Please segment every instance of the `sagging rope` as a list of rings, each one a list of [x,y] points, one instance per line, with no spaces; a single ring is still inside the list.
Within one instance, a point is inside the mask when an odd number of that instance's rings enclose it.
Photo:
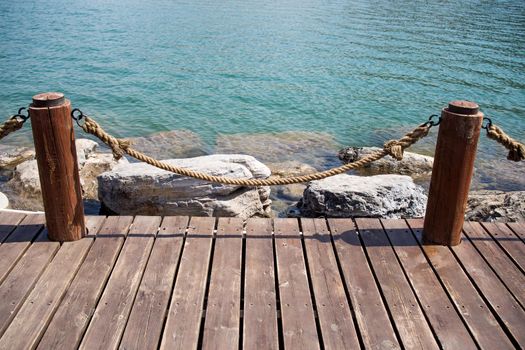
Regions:
[[[78,123],[84,131],[97,137],[112,149],[114,157],[119,160],[125,153],[138,160],[161,169],[181,175],[190,177],[209,182],[220,183],[229,185],[246,186],[251,187],[285,185],[308,182],[315,180],[319,180],[336,175],[344,173],[350,170],[358,168],[389,155],[399,160],[403,158],[403,151],[419,140],[427,135],[431,127],[436,124],[427,122],[419,126],[399,140],[392,140],[385,143],[383,150],[375,152],[357,161],[327,170],[306,175],[302,175],[290,177],[261,179],[234,178],[222,176],[216,176],[182,167],[175,166],[158,160],[144,154],[132,148],[131,144],[128,140],[118,139],[104,131],[100,125],[90,117],[84,116],[85,120],[83,124]]]
[[[509,150],[507,157],[508,160],[516,161],[516,162],[525,160],[525,145],[515,140],[509,136],[499,127],[492,124],[489,118],[489,124],[485,127],[487,131],[487,136],[491,139],[495,140]]]

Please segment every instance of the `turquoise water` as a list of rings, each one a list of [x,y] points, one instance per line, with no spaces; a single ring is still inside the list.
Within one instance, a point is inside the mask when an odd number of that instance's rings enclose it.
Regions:
[[[7,115],[29,102],[33,94],[44,91],[61,91],[88,114],[95,115],[108,130],[120,137],[136,136],[164,130],[188,129],[197,133],[212,148],[218,134],[272,132],[299,130],[330,132],[343,145],[380,145],[386,135],[398,135],[435,113],[451,100],[466,99],[478,102],[483,110],[514,137],[523,140],[525,133],[525,1],[449,1],[442,3],[422,1],[322,1],[310,0],[230,1],[132,0],[110,1],[18,0],[0,2],[0,114]],[[504,151],[482,140],[480,156],[486,163],[504,155]],[[513,180],[512,188],[523,186],[523,182]]]

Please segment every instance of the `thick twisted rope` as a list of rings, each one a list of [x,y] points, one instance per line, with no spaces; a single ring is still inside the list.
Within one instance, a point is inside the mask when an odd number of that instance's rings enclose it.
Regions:
[[[399,140],[392,140],[385,143],[384,149],[373,153],[357,161],[327,170],[311,174],[280,178],[257,179],[239,178],[234,178],[222,176],[216,176],[182,167],[175,166],[155,159],[140,152],[132,148],[129,141],[115,138],[103,130],[97,122],[90,118],[85,116],[85,122],[80,126],[84,131],[97,137],[112,149],[114,157],[118,159],[127,154],[136,159],[158,168],[184,176],[190,177],[209,182],[220,183],[229,185],[246,186],[251,187],[285,185],[308,182],[315,180],[319,180],[346,172],[350,170],[358,168],[389,155],[397,159],[402,159],[404,149],[410,146],[428,134],[429,130],[432,127],[426,123],[419,126]]]
[[[0,124],[0,139],[2,139],[8,135],[9,134],[20,129],[23,125],[25,121],[18,118],[12,117],[11,117],[2,124]]]
[[[507,159],[518,162],[519,161],[525,160],[525,145],[513,139],[505,133],[502,129],[497,126],[490,123],[487,127],[487,136],[491,139],[495,140],[509,150],[508,154]]]

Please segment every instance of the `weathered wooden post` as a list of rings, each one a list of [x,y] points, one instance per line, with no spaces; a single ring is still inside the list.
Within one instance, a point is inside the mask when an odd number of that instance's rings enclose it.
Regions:
[[[71,105],[69,100],[65,99],[62,93],[49,92],[33,96],[33,102],[29,108],[42,193],[49,239],[56,241],[71,241],[81,239],[85,234],[84,210],[83,206],[74,134],[71,113]]]
[[[483,120],[483,114],[479,110],[479,106],[475,103],[467,101],[453,101],[442,111],[436,148],[432,174],[423,232],[423,242],[428,243],[435,243],[445,245],[456,245],[460,243],[465,212],[480,132]]]

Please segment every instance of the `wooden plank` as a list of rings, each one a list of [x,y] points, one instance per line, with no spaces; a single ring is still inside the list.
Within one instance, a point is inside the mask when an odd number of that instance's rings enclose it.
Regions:
[[[0,336],[3,334],[9,324],[15,316],[18,310],[42,273],[57,251],[60,247],[60,242],[51,242],[47,236],[47,230],[45,229],[39,235],[33,244],[27,250],[10,273],[3,282],[0,287]]]
[[[451,248],[467,273],[488,302],[510,334],[521,347],[525,347],[525,332],[523,332],[523,325],[525,325],[525,312],[483,258],[468,239],[464,238],[461,244]],[[472,231],[472,227],[469,223],[465,223],[464,232]]]
[[[392,349],[400,347],[377,285],[369,265],[352,219],[329,219],[328,223],[333,237],[345,281],[355,313],[357,321],[365,347],[371,349]]]
[[[319,338],[317,332],[312,299],[310,292],[298,221],[294,219],[276,219],[274,223],[277,269],[284,340],[285,349],[319,349]]]
[[[75,278],[72,282],[42,338],[38,346],[39,349],[73,349],[77,348],[90,320],[119,253],[129,228],[133,220],[132,216],[109,216],[104,222],[97,234],[93,245],[81,266]],[[90,235],[96,233],[90,229]]]
[[[240,321],[241,281],[242,246],[243,220],[239,218],[221,218],[218,222],[214,251],[205,321],[202,348],[207,349],[237,349],[239,345]]]
[[[179,268],[160,348],[165,349],[197,349],[200,327],[202,318],[209,263],[211,253],[213,232],[216,218],[206,217],[194,217],[190,221]]]
[[[472,333],[479,345],[483,349],[514,349],[513,345],[502,329],[498,326],[498,322],[461,267],[448,247],[440,245],[421,245],[422,249],[436,271],[439,277]],[[418,242],[422,243],[423,219],[406,220],[407,221]]]
[[[43,225],[45,221],[43,214],[35,214],[33,215],[27,215],[15,230],[11,234],[0,247],[0,282],[2,282],[17,262],[20,257],[25,253],[26,249],[30,246],[32,241],[43,228]]]
[[[356,219],[356,223],[364,244],[372,266],[387,304],[404,347],[408,349],[424,348],[425,349],[439,349],[438,345],[433,335],[432,331],[405,276],[401,267],[378,219]]]
[[[520,238],[516,237],[512,230],[503,223],[480,223],[492,237],[507,253],[521,270],[522,272],[525,271],[525,245]],[[473,240],[476,240],[476,238],[469,237]]]
[[[522,306],[525,306],[525,276],[521,270],[514,264],[512,260],[482,227],[479,223],[471,222],[465,223],[465,233],[470,240],[515,297]],[[514,239],[519,240],[515,236]]]
[[[157,349],[160,340],[164,321],[168,306],[177,267],[189,218],[180,216],[172,216],[164,218],[155,242],[140,286],[119,348],[124,349]]]
[[[476,344],[462,320],[432,269],[425,256],[404,220],[381,220],[384,226],[385,231],[414,290],[435,333],[443,348],[458,349],[477,349]]]
[[[36,347],[38,342],[54,314],[67,288],[70,284],[90,248],[93,241],[93,237],[87,237],[76,241],[63,243],[54,258],[49,264],[6,331],[0,341],[0,349],[32,349]]]
[[[244,292],[243,349],[278,349],[279,345],[276,303],[274,264],[271,219],[248,219],[246,227],[246,250]]]
[[[117,261],[87,329],[86,333],[80,344],[80,349],[117,349],[128,318],[144,270],[149,257],[156,233],[162,218],[153,216],[137,216],[132,225]]]
[[[11,212],[0,212],[0,244],[5,241],[8,236],[14,231],[19,223],[24,219],[26,215],[21,213]]]
[[[360,347],[350,308],[339,271],[329,232],[324,219],[302,219],[301,221],[306,250],[307,258],[320,325],[324,347],[334,349],[356,349]]]
[[[508,227],[510,227],[515,234],[524,242],[525,242],[525,222],[521,221],[523,222],[517,222],[507,223]]]

